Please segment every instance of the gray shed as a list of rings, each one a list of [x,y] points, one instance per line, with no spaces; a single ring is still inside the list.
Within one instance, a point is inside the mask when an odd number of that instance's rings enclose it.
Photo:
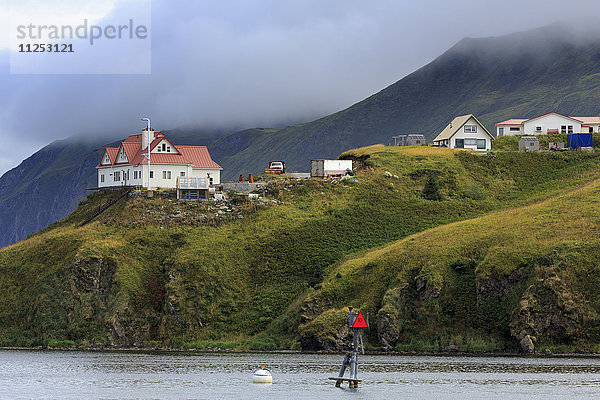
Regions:
[[[539,151],[539,139],[536,137],[526,136],[524,136],[520,138],[519,143],[519,151]]]
[[[406,135],[393,136],[395,146],[427,146],[427,141],[426,137],[422,134],[404,134]]]

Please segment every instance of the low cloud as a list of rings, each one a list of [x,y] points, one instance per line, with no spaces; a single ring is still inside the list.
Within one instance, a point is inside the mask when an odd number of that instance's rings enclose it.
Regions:
[[[141,116],[150,116],[156,129],[165,129],[186,125],[233,129],[256,126],[275,126],[308,121],[344,108],[378,91],[428,62],[465,36],[493,36],[541,26],[575,14],[572,10],[587,10],[586,14],[599,15],[600,5],[595,1],[575,1],[568,4],[552,0],[540,7],[538,1],[505,1],[481,7],[481,3],[473,0],[451,2],[427,0],[420,2],[389,0],[374,2],[333,0],[325,2],[313,0],[291,1],[259,0],[250,2],[238,0],[214,1],[179,1],[153,0],[152,5],[152,75],[9,75],[8,54],[0,51],[0,137],[16,144],[16,149],[0,149],[0,174],[46,143],[76,134],[92,136],[123,136],[142,128]],[[124,17],[131,12],[127,2],[117,3],[113,12]]]

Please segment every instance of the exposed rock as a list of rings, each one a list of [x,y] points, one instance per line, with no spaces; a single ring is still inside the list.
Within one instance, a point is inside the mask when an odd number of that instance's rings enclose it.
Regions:
[[[490,298],[495,298],[504,297],[507,293],[508,289],[516,284],[522,279],[524,271],[524,267],[520,267],[507,276],[503,277],[499,277],[496,275],[492,275],[486,280],[476,283],[477,297],[477,305],[479,306],[486,300]]]
[[[562,280],[549,269],[544,275],[527,288],[519,305],[511,317],[511,335],[520,341],[524,333],[531,334],[539,338],[552,338],[553,341],[567,343],[574,341],[579,337],[579,330],[585,318],[582,309],[575,300],[577,296],[570,292]]]
[[[393,307],[385,307],[380,310],[377,315],[377,332],[379,341],[383,350],[388,351],[393,350],[400,339],[400,334],[398,328],[398,313],[390,309]]]
[[[442,349],[442,351],[447,352],[457,352],[459,351],[459,347],[455,345],[451,344]]]
[[[526,335],[521,339],[520,343],[519,341],[521,351],[526,354],[530,354],[534,353],[534,349],[535,349],[533,341],[530,335]]]
[[[429,281],[418,276],[415,280],[416,291],[417,291],[421,300],[425,302],[433,299],[439,297],[441,288],[435,286]]]

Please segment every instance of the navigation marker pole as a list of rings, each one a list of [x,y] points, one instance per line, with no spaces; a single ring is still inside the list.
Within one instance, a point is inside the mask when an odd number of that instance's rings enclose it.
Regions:
[[[368,314],[366,320],[361,312],[352,313],[352,307],[349,307],[350,316],[349,317],[349,324],[353,331],[353,349],[351,353],[346,353],[338,377],[328,378],[336,381],[336,387],[340,387],[343,381],[349,381],[349,388],[358,388],[359,382],[363,381],[357,377],[358,369],[358,349],[359,339],[362,350],[362,354],[364,354],[364,349],[362,337],[360,329],[368,328]],[[347,367],[350,367],[350,374],[349,378],[344,378],[345,371]]]

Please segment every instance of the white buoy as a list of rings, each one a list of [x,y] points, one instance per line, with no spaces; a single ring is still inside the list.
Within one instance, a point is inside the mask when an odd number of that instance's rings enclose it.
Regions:
[[[256,371],[253,375],[253,383],[272,383],[272,375],[270,371],[266,369],[263,365],[262,368]]]

